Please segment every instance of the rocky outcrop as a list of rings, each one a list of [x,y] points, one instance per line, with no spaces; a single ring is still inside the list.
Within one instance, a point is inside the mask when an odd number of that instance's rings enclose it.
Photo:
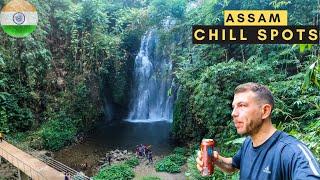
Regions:
[[[133,153],[126,151],[128,150],[123,150],[115,149],[117,150],[113,150],[106,153],[105,157],[100,158],[99,163],[102,164],[108,164],[108,156],[111,156],[111,161],[112,163],[117,162],[119,162],[127,160],[131,158],[133,154]]]

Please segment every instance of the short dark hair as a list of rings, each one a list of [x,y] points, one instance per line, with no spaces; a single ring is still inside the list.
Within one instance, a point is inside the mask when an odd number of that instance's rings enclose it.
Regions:
[[[273,110],[274,104],[274,99],[272,94],[270,90],[265,86],[257,83],[250,82],[248,83],[240,84],[235,88],[234,93],[235,94],[243,92],[250,91],[254,92],[257,96],[258,99],[263,101],[271,105]]]

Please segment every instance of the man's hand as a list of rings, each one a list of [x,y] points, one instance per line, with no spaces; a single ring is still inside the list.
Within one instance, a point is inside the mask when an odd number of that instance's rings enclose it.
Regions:
[[[203,166],[202,155],[201,151],[198,151],[197,156],[196,163],[197,161],[197,168],[201,173]],[[219,155],[217,151],[213,151],[213,161],[214,163],[217,159],[218,161]]]

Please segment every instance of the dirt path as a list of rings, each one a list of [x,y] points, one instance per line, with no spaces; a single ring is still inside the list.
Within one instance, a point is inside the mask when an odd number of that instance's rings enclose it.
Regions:
[[[186,165],[182,167],[182,169],[181,173],[177,173],[173,174],[164,172],[156,172],[154,166],[154,164],[148,164],[148,161],[146,160],[142,160],[138,166],[134,168],[135,176],[134,180],[141,180],[144,178],[142,177],[151,176],[158,177],[162,180],[185,180],[186,178],[184,174],[187,168],[186,169]],[[155,157],[155,161],[159,160],[159,157]]]

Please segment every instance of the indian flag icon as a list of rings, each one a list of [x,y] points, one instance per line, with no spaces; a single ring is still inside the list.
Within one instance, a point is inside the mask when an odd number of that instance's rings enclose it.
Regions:
[[[1,27],[2,27],[5,32],[9,35],[13,37],[25,37],[32,33],[36,28],[38,21],[38,16],[36,10],[36,9],[33,5],[28,2],[24,0],[13,0],[9,2],[9,3],[5,5],[1,11],[0,18]]]

